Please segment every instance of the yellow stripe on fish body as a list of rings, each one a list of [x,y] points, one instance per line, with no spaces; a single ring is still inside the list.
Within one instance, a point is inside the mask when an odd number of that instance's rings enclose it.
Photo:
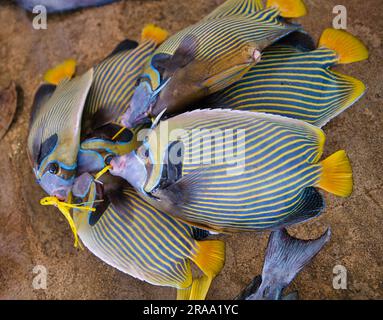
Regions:
[[[194,58],[198,61],[210,61],[212,66],[216,63],[231,55],[244,45],[252,45],[255,49],[261,50],[271,43],[300,27],[296,25],[287,25],[279,20],[279,10],[276,8],[271,8],[259,11],[248,11],[243,14],[233,15],[224,15],[218,18],[203,20],[196,24],[186,28],[175,34],[161,44],[154,53],[153,57],[159,54],[166,54],[173,55],[186,37],[194,37],[197,41],[197,50]],[[161,80],[159,72],[151,64],[150,60],[145,67],[144,75],[150,78],[152,90],[158,89]]]
[[[223,3],[212,12],[204,18],[204,20],[215,19],[229,16],[238,15],[243,15],[262,10],[263,9],[263,5],[261,0],[228,0]]]
[[[283,45],[274,45],[265,50],[259,63],[251,68],[240,80],[227,88],[208,97],[204,103],[211,108],[226,107],[232,109],[271,113],[303,120],[314,125],[321,127],[334,117],[349,107],[359,99],[365,91],[364,83],[356,79],[328,69],[339,62],[339,56],[336,51],[324,47],[308,52],[304,52],[291,46]]]
[[[266,229],[278,226],[287,221],[290,216],[299,214],[303,209],[318,213],[323,209],[323,201],[320,196],[312,187],[317,186],[334,193],[334,189],[339,189],[339,195],[349,195],[352,184],[351,167],[342,165],[333,172],[328,168],[335,167],[335,163],[349,163],[344,154],[332,164],[325,165],[318,162],[322,154],[325,137],[321,129],[301,121],[278,116],[259,113],[214,109],[216,110],[199,110],[183,114],[161,122],[145,143],[154,164],[144,187],[145,191],[160,199],[151,203],[184,220],[197,225],[223,231]],[[168,159],[163,156],[173,141],[181,142],[183,147],[182,174],[178,181],[162,188],[164,165]],[[166,141],[166,134],[161,136],[161,130],[166,130],[174,135],[172,141]],[[333,188],[335,181],[343,186]],[[179,199],[175,202],[168,203],[169,199]],[[316,206],[310,208],[311,203]]]
[[[126,188],[117,204],[111,204],[102,215],[95,225],[89,226],[88,217],[84,212],[76,211],[74,217],[79,236],[86,247],[102,260],[116,268],[135,277],[155,285],[169,286],[181,289],[189,288],[194,280],[191,272],[190,261],[195,262],[208,277],[212,280],[223,266],[224,258],[224,250],[223,243],[219,243],[219,251],[213,250],[216,246],[216,241],[197,241],[193,239],[193,228],[157,210],[141,199],[134,189]],[[199,298],[204,298],[207,292],[208,286],[199,292]],[[213,253],[214,257],[209,258]]]

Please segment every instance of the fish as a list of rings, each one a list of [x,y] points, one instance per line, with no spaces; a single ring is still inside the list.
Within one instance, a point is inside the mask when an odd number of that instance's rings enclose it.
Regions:
[[[132,98],[130,107],[122,119],[122,124],[128,128],[132,128],[143,123],[148,123],[164,110],[170,115],[187,110],[188,106],[192,103],[224,88],[237,81],[255,64],[261,60],[261,52],[268,46],[292,32],[301,29],[300,25],[287,22],[280,17],[303,16],[306,12],[305,5],[300,1],[269,1],[270,7],[259,11],[254,10],[260,2],[252,0],[239,0],[236,5],[230,0],[230,5],[222,7],[216,17],[211,16],[178,32],[170,37],[159,46],[146,64]],[[246,4],[247,9],[238,14],[231,7]]]
[[[352,193],[353,182],[351,165],[345,151],[341,149],[320,162],[325,142],[324,132],[319,128],[302,121],[265,113],[219,109],[206,109],[187,112],[160,122],[147,135],[141,147],[126,155],[112,158],[109,172],[126,180],[152,205],[186,222],[201,228],[221,232],[268,230],[304,222],[317,216],[324,210],[324,200],[317,187],[338,196],[347,197]]]
[[[38,184],[50,195],[56,197],[60,200],[66,200],[71,189],[76,174],[77,164],[77,157],[79,150],[81,130],[81,123],[86,97],[91,85],[93,78],[93,68],[82,75],[70,79],[66,77],[56,85],[52,84],[44,84],[40,86],[35,95],[30,120],[27,149],[28,147],[28,154]]]
[[[305,266],[310,263],[315,256],[322,250],[325,244],[329,242],[331,235],[331,230],[329,227],[318,239],[308,240],[303,240],[290,236],[286,229],[282,228],[271,233],[269,239],[263,266],[262,275],[256,276],[252,281],[234,300],[298,300],[298,292],[293,292],[284,296],[283,292]]]
[[[0,91],[0,108],[1,112],[0,121],[0,140],[5,136],[12,123],[13,120],[16,113],[17,105],[17,92],[16,85],[12,80],[9,85],[5,88]]]
[[[168,36],[168,32],[161,28],[152,24],[148,24],[142,29],[140,45],[134,41],[127,39],[123,41],[102,61],[94,67],[94,79],[87,98],[85,108],[83,126],[86,135],[88,131],[93,132],[101,127],[111,123],[118,125],[120,122],[120,118],[128,109],[138,79],[146,62],[159,44],[161,44]]]
[[[75,73],[76,63],[74,59],[68,59],[49,70],[44,75],[45,83],[37,91],[32,109],[31,122],[28,143],[29,156],[38,182],[49,195],[55,196],[62,201],[66,200],[72,187],[78,167],[77,159],[80,152],[86,152],[91,155],[90,149],[98,147],[104,150],[112,150],[121,154],[129,152],[136,147],[138,142],[134,139],[135,135],[133,131],[126,130],[113,140],[114,135],[122,130],[118,118],[128,105],[137,78],[145,60],[156,47],[161,42],[168,36],[166,31],[151,24],[143,28],[140,44],[128,39],[123,41],[101,62],[82,76],[71,79]],[[80,149],[80,141],[86,141]]]
[[[119,155],[127,153],[137,147],[140,142],[136,140],[136,133],[142,128],[140,127],[130,130],[120,125],[120,118],[127,110],[136,84],[145,63],[158,45],[164,41],[168,36],[168,32],[161,28],[152,24],[148,24],[142,29],[140,45],[134,41],[127,39],[118,44],[116,48],[102,61],[94,67],[94,78],[86,100],[82,124],[82,145],[79,151],[88,155],[88,161],[93,157],[94,165],[101,170],[100,163],[98,163],[99,156],[99,152],[91,152],[97,150],[109,151],[107,155]]]
[[[195,229],[164,213],[159,211],[144,201],[133,188],[126,184],[123,188],[109,195],[111,200],[106,209],[102,214],[75,209],[73,211],[73,217],[77,232],[83,244],[95,255],[106,263],[131,276],[154,285],[173,287],[177,289],[177,299],[184,300],[204,299],[212,281],[224,266],[225,258],[225,243],[220,240],[206,240],[200,241],[195,239]],[[83,186],[76,189],[78,195],[87,190],[87,184],[94,184],[94,180],[88,179],[84,174],[81,178]],[[83,200],[86,205],[94,200],[94,192],[90,191]],[[196,264],[198,272],[192,274],[191,263]]]
[[[48,13],[56,13],[74,10],[90,7],[106,5],[114,2],[121,1],[119,0],[64,0],[66,1],[58,0],[17,0],[18,5],[24,8],[24,9],[32,12],[36,6],[41,5],[45,7]]]
[[[323,126],[336,116],[351,106],[364,95],[366,87],[360,80],[329,69],[334,65],[361,61],[368,58],[368,50],[362,42],[346,31],[329,28],[323,31],[317,50],[301,50],[302,41],[297,41],[294,45],[283,43],[284,39],[279,43],[271,46],[263,52],[261,61],[250,69],[241,79],[229,87],[209,96],[200,103],[192,108],[196,109],[202,106],[210,108],[223,108],[271,113],[302,120],[319,127]]]

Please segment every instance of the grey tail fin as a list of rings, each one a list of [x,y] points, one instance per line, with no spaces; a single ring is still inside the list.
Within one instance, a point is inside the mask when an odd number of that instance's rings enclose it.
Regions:
[[[262,282],[262,278],[261,275],[256,275],[250,283],[238,296],[233,299],[236,300],[244,300],[255,293],[256,293],[260,286]]]
[[[297,291],[294,291],[282,297],[282,300],[299,300],[299,295]]]
[[[303,240],[295,238],[289,235],[286,229],[282,229],[271,233],[269,240],[262,275],[263,282],[268,283],[277,283],[280,287],[284,288],[290,284],[295,277],[319,252],[329,240],[331,235],[330,227],[325,231],[323,235],[316,239],[310,240]]]

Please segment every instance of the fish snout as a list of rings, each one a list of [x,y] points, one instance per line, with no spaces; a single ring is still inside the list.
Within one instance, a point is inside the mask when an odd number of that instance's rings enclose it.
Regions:
[[[59,188],[61,189],[57,189],[52,192],[52,196],[56,197],[59,201],[65,201],[67,200],[70,189],[71,188]]]
[[[111,166],[110,173],[116,175],[120,172],[123,171],[126,165],[127,161],[126,159],[127,155],[123,155],[125,156],[118,156],[111,159],[110,163]]]
[[[146,180],[147,172],[146,174],[146,169],[142,161],[138,157],[134,150],[131,153],[113,158],[110,163],[111,167],[110,172],[113,175],[118,176],[124,179],[137,189],[141,189]]]
[[[153,92],[149,84],[145,81],[141,82],[135,90],[131,100],[130,106],[126,112],[121,118],[122,124],[128,128],[133,128],[138,125],[144,123],[148,120],[148,114],[152,104],[153,96]]]

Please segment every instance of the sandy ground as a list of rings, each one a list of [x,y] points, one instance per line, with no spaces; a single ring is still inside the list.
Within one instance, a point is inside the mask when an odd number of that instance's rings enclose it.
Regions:
[[[66,58],[73,57],[78,60],[80,73],[89,68],[111,51],[117,43],[127,37],[137,39],[145,23],[153,22],[174,32],[198,20],[218,5],[223,0],[206,0],[182,1],[178,0],[136,1],[129,0],[99,8],[86,9],[69,14],[48,16],[48,30],[32,30],[32,16],[12,4],[1,0],[0,5],[0,87],[4,87],[13,79],[21,89],[17,114],[10,130],[0,144],[0,299],[175,299],[175,289],[156,287],[132,278],[103,263],[89,252],[74,250],[72,236],[65,220],[55,209],[39,206],[39,199],[45,195],[36,184],[26,154],[27,125],[33,96],[45,70]],[[383,137],[382,87],[383,77],[381,70],[383,22],[381,18],[382,0],[344,0],[348,13],[348,30],[364,41],[370,50],[371,56],[369,61],[342,66],[342,72],[358,77],[368,85],[368,92],[363,99],[324,128],[327,135],[326,156],[342,147],[347,150],[353,166],[355,181],[355,191],[349,199],[340,199],[326,194],[327,210],[320,218],[290,230],[292,234],[304,238],[317,237],[330,225],[332,229],[332,240],[309,266],[296,279],[288,290],[299,290],[301,299],[370,299],[383,298],[383,229],[382,225],[383,203],[383,155],[382,151]],[[215,279],[207,299],[232,299],[261,269],[268,235],[249,233],[227,237],[227,261],[222,273]],[[330,26],[333,18],[332,9],[339,1],[331,0],[306,0],[310,15],[299,21],[318,39],[322,29]],[[338,264],[345,266],[348,272],[348,289],[336,290],[332,287],[333,267]],[[46,266],[48,273],[47,290],[32,289],[33,269],[36,265]]]

